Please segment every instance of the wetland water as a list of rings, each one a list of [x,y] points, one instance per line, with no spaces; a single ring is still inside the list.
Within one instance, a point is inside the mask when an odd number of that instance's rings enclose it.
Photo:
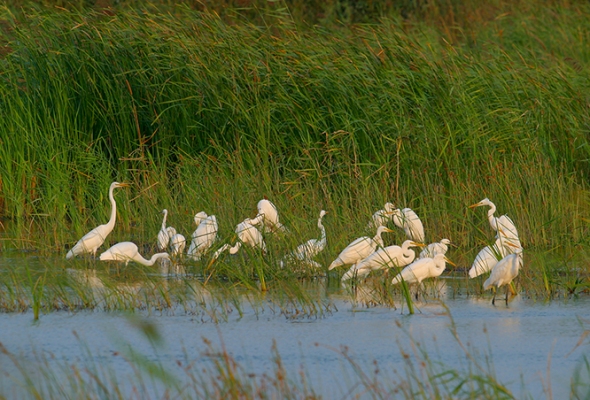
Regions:
[[[492,306],[489,297],[450,296],[443,290],[440,299],[417,304],[416,315],[408,315],[403,308],[366,307],[352,301],[350,293],[342,289],[323,294],[333,306],[321,316],[291,318],[268,307],[254,307],[246,301],[241,316],[231,311],[223,322],[215,323],[185,311],[166,310],[155,314],[136,311],[133,318],[118,312],[84,311],[73,313],[61,311],[42,314],[38,322],[33,322],[33,312],[0,314],[0,343],[18,358],[32,376],[47,366],[57,371],[64,365],[94,365],[116,373],[120,385],[128,390],[134,379],[134,369],[122,354],[129,346],[150,360],[160,362],[169,372],[183,380],[184,375],[178,363],[194,362],[197,367],[212,362],[206,355],[209,348],[202,338],[208,338],[214,349],[224,348],[249,373],[271,373],[273,369],[273,342],[289,375],[294,376],[303,370],[315,392],[329,398],[351,398],[353,394],[363,394],[357,374],[340,351],[346,346],[348,355],[370,376],[378,363],[381,379],[404,379],[404,352],[414,357],[416,344],[420,344],[434,363],[443,363],[442,371],[451,368],[465,371],[469,363],[451,329],[452,322],[462,343],[486,370],[494,370],[497,378],[518,397],[529,394],[534,398],[546,398],[548,369],[553,398],[568,398],[573,371],[589,353],[589,340],[583,335],[590,327],[589,309],[590,300],[586,297],[564,301],[540,302],[517,296],[507,307],[502,300]],[[0,353],[0,395],[10,397],[21,383],[14,363]],[[164,340],[162,344],[155,347],[137,327],[138,318],[154,326]],[[493,367],[486,367],[486,358],[491,358]],[[155,383],[153,391],[162,390]]]

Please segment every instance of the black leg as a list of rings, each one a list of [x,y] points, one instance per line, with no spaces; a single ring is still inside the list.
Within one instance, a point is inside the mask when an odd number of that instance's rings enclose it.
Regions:
[[[492,305],[495,305],[495,299],[497,291],[495,290],[494,289],[494,293],[492,301]]]

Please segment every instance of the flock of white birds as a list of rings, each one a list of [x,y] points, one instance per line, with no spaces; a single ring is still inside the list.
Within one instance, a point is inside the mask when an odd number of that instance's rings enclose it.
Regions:
[[[404,268],[392,279],[392,284],[405,283],[420,285],[424,279],[440,276],[446,268],[446,263],[454,264],[445,256],[451,241],[445,238],[428,246],[424,244],[425,237],[423,225],[416,213],[408,208],[398,209],[389,201],[383,208],[372,215],[368,228],[377,230],[374,237],[364,236],[353,241],[341,251],[334,261],[329,265],[328,270],[344,266],[350,266],[341,278],[343,282],[353,278],[365,278],[371,271],[394,268]],[[185,256],[186,238],[167,223],[168,210],[164,209],[161,229],[157,236],[157,245],[160,252],[155,254],[148,260],[139,253],[137,244],[130,242],[119,242],[99,255],[101,261],[117,261],[127,263],[131,261],[150,266],[160,259],[187,257],[192,260],[200,260],[209,252],[217,237],[218,225],[216,217],[201,211],[193,217],[197,227],[191,236],[191,241]],[[469,272],[470,279],[491,272],[482,289],[494,289],[493,305],[498,288],[506,284],[506,303],[511,282],[517,276],[522,263],[522,247],[514,222],[506,215],[495,217],[496,206],[487,198],[468,207],[489,206],[488,217],[491,227],[496,233],[494,244],[483,248],[477,255]],[[259,249],[264,255],[267,251],[263,233],[290,232],[280,221],[275,204],[264,198],[257,203],[258,214],[253,218],[247,218],[235,227],[237,238],[235,244],[226,243],[214,252],[209,264],[213,263],[226,251],[235,255],[244,244]],[[84,254],[91,254],[95,257],[98,249],[116,225],[116,202],[114,198],[114,189],[129,186],[124,183],[112,182],[108,194],[112,209],[109,221],[85,234],[68,252],[65,259]],[[327,243],[325,228],[321,222],[327,212],[321,209],[317,224],[321,233],[319,239],[310,239],[286,255],[279,263],[283,267],[297,263],[316,268],[323,268],[314,258],[325,249]],[[391,221],[399,228],[403,229],[408,239],[401,245],[384,246],[382,233],[394,232],[386,226]],[[415,247],[423,248],[416,258]]]

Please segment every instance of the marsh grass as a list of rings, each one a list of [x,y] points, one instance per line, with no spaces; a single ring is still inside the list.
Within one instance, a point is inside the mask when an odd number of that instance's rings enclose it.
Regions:
[[[152,253],[163,207],[170,211],[168,222],[188,237],[194,229],[192,215],[201,210],[219,217],[219,243],[234,241],[234,227],[245,218],[256,215],[256,202],[265,195],[274,202],[291,233],[280,237],[265,236],[270,253],[265,257],[246,251],[206,267],[206,261],[186,263],[187,272],[216,285],[222,283],[263,291],[290,284],[298,294],[298,280],[325,274],[305,268],[296,273],[278,269],[278,261],[303,241],[318,236],[315,222],[320,209],[330,211],[324,221],[329,244],[317,261],[326,266],[350,241],[365,234],[369,216],[386,202],[414,209],[424,223],[428,242],[447,237],[456,245],[450,257],[467,269],[480,248],[494,240],[484,210],[465,207],[487,196],[516,222],[525,251],[547,252],[548,257],[527,261],[520,283],[530,295],[549,297],[588,292],[587,264],[589,197],[587,77],[589,54],[584,44],[590,33],[590,9],[585,4],[551,4],[538,8],[533,0],[489,7],[467,2],[463,7],[434,3],[426,9],[414,10],[403,19],[392,15],[369,24],[302,26],[296,16],[306,14],[274,3],[255,10],[256,18],[225,19],[227,14],[154,4],[141,9],[120,8],[113,14],[85,8],[2,8],[0,97],[0,215],[6,219],[0,250],[31,249],[41,256],[63,254],[88,230],[107,221],[110,209],[106,191],[112,180],[132,182],[132,188],[117,191],[118,223],[102,249],[118,241],[133,240]],[[48,303],[97,307],[91,291],[67,283],[51,284]],[[122,290],[100,303],[109,309],[132,308],[144,303]],[[164,308],[185,300],[156,285],[148,297]],[[23,307],[21,293],[31,293],[16,277],[16,288],[7,288],[6,310]],[[385,236],[386,244],[402,243],[404,236],[400,230]],[[465,281],[466,292],[481,293],[481,281]]]

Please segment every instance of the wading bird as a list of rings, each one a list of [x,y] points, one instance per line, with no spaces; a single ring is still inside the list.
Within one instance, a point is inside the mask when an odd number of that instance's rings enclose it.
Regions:
[[[191,243],[187,252],[188,257],[194,260],[200,260],[203,255],[209,250],[216,238],[218,230],[218,223],[215,215],[208,216],[205,212],[200,212],[196,214],[194,219],[197,226],[196,230],[193,233]]]
[[[169,254],[165,252],[155,254],[148,260],[139,254],[138,247],[134,242],[121,242],[112,246],[100,255],[100,261],[113,261],[124,262],[126,266],[131,260],[146,266],[152,266],[158,260],[163,258],[167,259],[169,258]]]
[[[383,247],[384,243],[381,236],[383,232],[393,232],[392,230],[384,226],[379,226],[377,229],[376,235],[372,238],[365,236],[359,238],[350,243],[345,249],[341,251],[337,258],[331,263],[328,269],[331,270],[342,265],[355,264],[367,257],[377,249],[377,247]]]
[[[393,212],[395,209],[394,203],[388,202],[384,204],[384,208],[375,212],[372,216],[371,221],[368,226],[369,229],[375,229],[380,226],[386,226],[389,221],[391,220]]]
[[[317,224],[321,234],[319,239],[311,239],[300,245],[291,253],[286,256],[284,261],[280,262],[282,266],[286,262],[294,261],[295,262],[300,262],[318,268],[322,266],[314,260],[312,259],[325,249],[327,243],[326,236],[326,232],[322,222],[323,218],[327,213],[325,210],[321,210],[319,216]]]
[[[184,251],[186,245],[186,241],[185,236],[179,233],[176,233],[170,237],[170,245],[171,249],[170,252],[171,256],[175,257],[179,257]]]
[[[483,200],[475,204],[470,205],[469,208],[474,208],[484,206],[489,206],[490,208],[487,213],[489,222],[493,230],[497,232],[496,239],[502,239],[501,244],[510,253],[514,252],[515,249],[522,247],[519,238],[518,232],[514,223],[507,215],[502,215],[496,218],[494,215],[496,208],[495,204],[485,197]]]
[[[112,206],[110,218],[108,222],[95,228],[82,237],[68,252],[65,259],[70,259],[75,256],[90,253],[95,257],[97,249],[103,244],[106,238],[114,228],[116,219],[116,202],[114,198],[113,192],[115,188],[125,187],[130,186],[126,183],[113,182],[110,186],[108,196]]]
[[[484,247],[477,255],[469,271],[469,277],[474,278],[491,270],[498,262],[501,259],[508,254],[506,247],[502,246],[502,240],[498,238],[494,244]]]
[[[288,229],[284,225],[279,222],[279,218],[278,211],[276,207],[273,203],[266,199],[262,199],[257,203],[258,214],[255,218],[251,219],[251,225],[258,225],[262,223],[264,232],[288,232]]]
[[[448,251],[448,247],[451,243],[449,239],[444,238],[439,242],[435,242],[430,244],[420,252],[419,258],[432,258],[438,254],[444,254]]]
[[[163,219],[161,227],[161,228],[158,234],[158,250],[162,251],[163,250],[167,249],[168,245],[169,245],[170,237],[167,230],[166,223],[167,219],[168,211],[169,210],[165,209],[163,211],[162,209]]]
[[[415,212],[409,208],[402,209],[397,209],[393,210],[392,214],[392,218],[396,226],[403,229],[408,239],[418,242],[422,243],[425,241],[425,237],[423,225],[421,221]]]
[[[229,244],[225,244],[215,252],[209,264],[209,266],[225,251],[229,249],[229,254],[236,254],[243,244],[248,244],[253,248],[257,248],[261,250],[264,255],[266,252],[266,246],[262,234],[256,227],[251,224],[252,219],[248,218],[236,226],[235,231],[237,235],[237,241],[233,247]]]
[[[367,276],[372,271],[386,268],[397,267],[403,267],[411,263],[415,258],[415,251],[410,247],[423,247],[426,245],[410,240],[406,240],[401,246],[393,245],[378,249],[367,257],[351,267],[343,276],[340,280],[344,281],[354,277],[363,278]]]
[[[432,258],[422,258],[415,261],[406,267],[397,275],[392,279],[392,284],[396,284],[401,283],[402,279],[409,284],[417,283],[419,285],[425,279],[440,276],[446,268],[446,263],[454,265],[444,254],[439,254]]]
[[[508,293],[511,289],[510,284],[512,281],[518,274],[523,261],[522,257],[523,247],[517,247],[512,254],[507,255],[494,266],[490,275],[483,285],[483,289],[487,291],[490,287],[494,289],[494,295],[492,300],[492,304],[495,305],[495,300],[498,289],[503,285],[507,285],[506,294],[506,304],[508,304]]]

